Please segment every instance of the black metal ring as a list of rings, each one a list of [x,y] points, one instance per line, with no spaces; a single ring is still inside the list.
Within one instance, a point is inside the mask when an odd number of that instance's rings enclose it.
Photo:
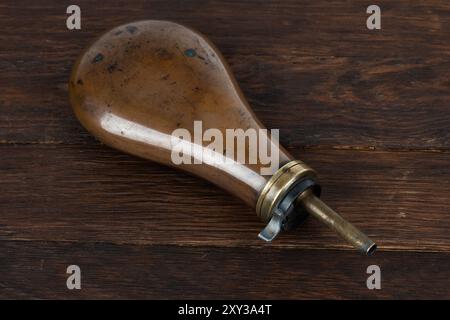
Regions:
[[[276,208],[283,213],[282,216],[284,217],[283,222],[283,230],[288,230],[293,228],[300,223],[305,220],[308,215],[306,211],[299,208],[294,208],[294,203],[298,196],[306,190],[311,188],[314,194],[319,197],[321,192],[320,186],[313,180],[309,178],[300,181],[296,184],[295,184],[282,200]],[[294,219],[290,218],[294,214]]]

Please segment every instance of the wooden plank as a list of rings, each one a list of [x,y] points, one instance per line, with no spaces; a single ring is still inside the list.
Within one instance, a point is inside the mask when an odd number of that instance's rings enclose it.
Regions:
[[[206,182],[169,168],[132,157],[103,146],[25,145],[2,145],[0,167],[1,186],[0,191],[0,240],[19,240],[74,241],[184,245],[211,245],[236,247],[267,246],[255,237],[263,226],[254,212],[236,199]],[[352,222],[359,226],[378,242],[381,250],[450,251],[450,221],[448,217],[450,182],[450,153],[433,152],[391,152],[336,150],[307,150],[300,152],[295,151],[295,157],[303,159],[320,172],[323,189],[323,199]],[[272,247],[323,248],[349,248],[346,244],[325,227],[310,218],[301,228],[274,241]]]
[[[326,250],[282,250],[271,248],[256,249],[203,247],[199,248],[171,246],[133,246],[102,243],[89,244],[71,243],[0,241],[0,298],[72,299],[77,298],[114,299],[120,298],[187,299],[290,299],[378,299],[382,298],[409,299],[450,299],[449,254],[395,252],[384,252],[369,258],[357,257],[355,253]],[[366,268],[373,263],[381,268],[381,290],[368,290],[366,286],[367,277]],[[81,269],[81,290],[70,290],[66,288],[67,266],[77,264]]]
[[[382,31],[368,31],[365,26],[367,4],[355,0],[217,1],[211,0],[189,1],[144,0],[110,1],[103,6],[91,1],[77,1],[82,10],[82,31],[69,31],[65,29],[66,5],[55,0],[29,1],[5,1],[0,4],[0,71],[0,298],[246,298],[250,299],[355,298],[450,298],[449,282],[450,242],[448,211],[450,204],[450,121],[449,104],[450,4],[446,0],[395,1],[381,0],[376,3],[382,8]],[[66,85],[73,61],[85,46],[100,33],[118,24],[141,19],[166,19],[185,23],[205,33],[223,52],[257,115],[270,128],[281,128],[281,141],[295,155],[319,171],[324,191],[323,199],[370,235],[381,247],[374,257],[360,257],[322,225],[311,219],[291,234],[285,234],[268,246],[255,237],[263,226],[251,209],[207,182],[185,174],[117,152],[99,144],[76,122],[68,102]],[[82,269],[82,291],[66,290],[66,267],[77,263]],[[382,268],[382,291],[366,289],[366,267],[374,263]]]
[[[65,27],[65,6],[54,0],[36,2],[28,1],[3,1],[0,7],[0,20],[2,49],[0,53],[1,87],[0,143],[95,143],[75,120],[68,102],[66,85],[72,63],[84,47],[101,32],[118,24],[139,19],[168,19],[187,24],[200,30],[212,39],[224,53],[245,93],[257,114],[267,127],[281,129],[281,143],[291,148],[310,146],[390,150],[450,150],[450,114],[448,110],[450,99],[448,76],[450,68],[448,57],[450,50],[450,7],[447,1],[378,1],[383,11],[382,31],[370,32],[365,28],[365,5],[355,1],[301,1],[291,0],[279,2],[265,1],[185,1],[173,3],[164,0],[150,1],[109,2],[107,7],[85,1],[79,1],[82,11],[83,22],[81,31],[68,31]],[[16,18],[19,10],[21,18]]]

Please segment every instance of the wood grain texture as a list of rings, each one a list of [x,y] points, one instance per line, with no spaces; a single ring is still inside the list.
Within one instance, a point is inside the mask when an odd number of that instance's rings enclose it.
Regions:
[[[82,11],[82,31],[68,31],[65,26],[67,4],[56,0],[30,1],[7,1],[0,3],[0,185],[0,298],[413,298],[450,298],[450,224],[449,220],[450,196],[450,4],[445,0],[415,1],[377,1],[382,10],[382,31],[366,30],[366,4],[356,1],[212,1],[109,1],[105,3],[78,1]],[[97,35],[116,25],[140,19],[168,19],[192,26],[210,38],[224,55],[257,116],[269,128],[279,128],[281,143],[320,173],[324,200],[378,242],[380,249],[376,256],[363,259],[312,218],[291,234],[285,234],[269,246],[255,239],[262,226],[254,213],[237,200],[200,179],[114,151],[96,142],[77,122],[68,103],[67,82],[74,59]],[[76,292],[65,289],[65,267],[74,263],[83,267],[83,290]],[[383,279],[381,291],[367,291],[365,268],[371,264],[381,264]],[[268,273],[276,275],[268,281]]]
[[[0,147],[3,155],[0,170],[4,186],[13,186],[0,192],[0,239],[80,241],[149,244],[240,246],[268,246],[256,238],[263,225],[253,211],[238,200],[206,182],[181,172],[129,156],[104,146],[70,146],[21,145]],[[448,216],[450,185],[450,153],[388,152],[338,150],[310,150],[293,154],[301,158],[318,170],[324,191],[322,198],[339,212],[364,230],[377,241],[381,250],[450,251],[449,221]],[[311,220],[294,232],[284,234],[270,245],[276,247],[329,248],[349,248],[321,223]]]
[[[199,248],[172,246],[139,246],[104,244],[82,244],[78,243],[2,241],[0,245],[0,271],[2,278],[0,285],[0,299],[9,297],[48,299],[80,299],[84,298],[113,299],[129,298],[142,299],[293,299],[347,299],[357,297],[361,299],[413,298],[420,299],[434,298],[439,299],[450,298],[448,272],[446,268],[450,262],[450,254],[422,253],[402,253],[383,252],[375,257],[355,259],[353,252],[339,252],[331,250],[301,250],[265,248],[261,249],[203,247]],[[382,290],[367,290],[366,285],[366,267],[374,262],[383,269]],[[81,269],[82,290],[66,290],[65,285],[67,277],[66,268],[75,261]]]
[[[169,19],[194,27],[207,35],[224,54],[254,110],[267,127],[281,129],[281,140],[285,146],[295,148],[314,145],[387,149],[450,149],[450,117],[448,112],[450,63],[448,59],[450,52],[449,4],[445,1],[381,1],[377,3],[383,8],[383,26],[381,31],[371,32],[365,27],[365,5],[354,1],[233,1],[224,3],[219,1],[133,1],[129,2],[109,1],[107,5],[99,5],[94,2],[80,1],[79,5],[83,8],[83,26],[81,31],[68,31],[65,27],[65,4],[47,0],[31,6],[27,1],[6,1],[1,5],[0,18],[2,49],[0,55],[0,67],[4,72],[0,85],[3,93],[0,102],[5,112],[0,117],[0,133],[0,141],[24,143],[85,143],[87,134],[76,122],[67,103],[67,83],[72,64],[83,48],[100,33],[119,24],[140,19]]]

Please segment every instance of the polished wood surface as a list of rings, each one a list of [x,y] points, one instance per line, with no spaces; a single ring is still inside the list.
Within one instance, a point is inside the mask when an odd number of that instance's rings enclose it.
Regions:
[[[1,45],[0,110],[0,296],[4,298],[99,298],[106,297],[141,298],[450,298],[450,219],[450,122],[449,101],[450,7],[446,1],[377,1],[382,10],[382,30],[373,32],[365,28],[366,6],[357,1],[182,1],[110,1],[102,5],[79,0],[82,11],[82,31],[69,31],[65,28],[66,6],[54,0],[35,1],[4,1],[0,6]],[[317,170],[324,190],[322,198],[377,241],[379,248],[374,257],[362,258],[317,221],[311,219],[295,232],[285,234],[268,247],[255,237],[263,225],[256,218],[253,211],[237,199],[202,179],[116,151],[96,141],[79,123],[70,107],[67,84],[73,63],[82,50],[101,33],[120,24],[141,19],[166,19],[189,25],[207,35],[222,52],[256,115],[267,128],[280,128],[280,141],[295,158],[302,159]],[[83,274],[82,291],[66,290],[66,267],[71,264],[79,264]],[[367,290],[365,269],[372,264],[381,265],[382,290]]]

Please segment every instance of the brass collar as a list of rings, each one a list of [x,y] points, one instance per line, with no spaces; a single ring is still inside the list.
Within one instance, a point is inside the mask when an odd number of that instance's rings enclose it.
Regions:
[[[273,215],[273,211],[295,185],[301,181],[307,179],[316,180],[316,172],[311,168],[299,160],[294,160],[289,162],[276,171],[264,187],[261,192],[257,201],[256,208],[257,214],[263,222],[268,222]]]

